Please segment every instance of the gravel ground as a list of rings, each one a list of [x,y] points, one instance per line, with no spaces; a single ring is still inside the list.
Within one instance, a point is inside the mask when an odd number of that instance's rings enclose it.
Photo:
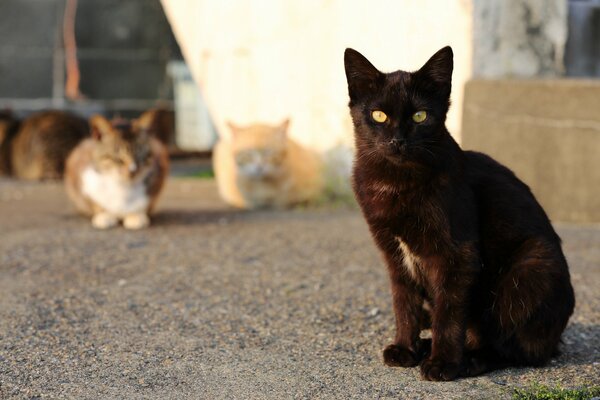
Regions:
[[[600,226],[557,225],[570,264],[578,306],[564,337],[563,354],[544,369],[509,369],[474,378],[445,383],[422,382],[416,369],[397,369],[384,367],[379,353],[393,336],[393,320],[386,272],[358,210],[341,208],[298,210],[286,212],[234,212],[219,202],[213,181],[172,179],[151,228],[138,233],[123,230],[95,231],[86,219],[74,215],[59,184],[31,184],[0,179],[0,398],[155,399],[300,399],[397,398],[420,399],[510,398],[512,387],[539,383],[569,387],[600,383]]]

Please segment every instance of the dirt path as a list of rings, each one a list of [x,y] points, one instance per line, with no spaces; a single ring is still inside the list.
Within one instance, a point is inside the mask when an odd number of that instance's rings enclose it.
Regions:
[[[356,399],[395,398],[423,399],[510,398],[511,387],[538,382],[569,387],[600,382],[600,226],[559,226],[577,294],[577,310],[564,337],[563,354],[545,369],[509,369],[477,378],[445,383],[421,382],[417,369],[394,369],[383,366],[379,353],[393,335],[392,317],[386,272],[371,241],[365,224],[356,210],[326,209],[285,212],[231,212],[219,201],[212,181],[171,180],[152,229],[136,233],[118,229],[105,232],[94,231],[87,220],[74,216],[59,184],[29,184],[0,180],[0,398],[36,398],[277,399],[299,398]]]

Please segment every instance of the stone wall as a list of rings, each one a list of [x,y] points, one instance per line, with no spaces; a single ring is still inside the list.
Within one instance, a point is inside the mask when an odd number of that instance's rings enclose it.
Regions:
[[[600,82],[593,80],[565,80],[473,80],[466,85],[463,122],[463,147],[485,152],[510,168],[529,185],[553,221],[584,222],[600,222],[600,112]]]
[[[463,108],[463,147],[488,153],[515,171],[522,180],[529,185],[552,219],[560,221],[581,222],[600,222],[600,97],[600,83],[589,79],[577,80],[559,79],[565,76],[565,53],[568,31],[572,50],[576,35],[583,27],[568,23],[567,0],[510,0],[498,1],[474,0],[474,45],[473,74],[476,79],[467,83]],[[590,3],[581,1],[571,5],[581,8]],[[572,64],[574,57],[567,58]]]
[[[567,38],[567,0],[474,0],[473,5],[474,18],[473,39],[473,76],[479,78],[490,78],[559,76],[564,74],[564,51]]]

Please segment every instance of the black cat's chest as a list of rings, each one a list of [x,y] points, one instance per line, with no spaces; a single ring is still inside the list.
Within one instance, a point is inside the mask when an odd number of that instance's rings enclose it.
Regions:
[[[368,212],[374,216],[382,216],[386,217],[392,214],[398,215],[403,213],[408,207],[409,200],[406,195],[402,192],[402,188],[398,185],[391,183],[379,181],[375,181],[363,184],[362,194],[360,197],[361,204]]]
[[[360,204],[367,217],[384,218],[388,218],[393,215],[400,218],[404,214],[413,214],[412,210],[419,201],[420,193],[407,187],[400,181],[399,181],[355,174],[355,190]]]
[[[375,180],[357,184],[359,202],[367,219],[371,223],[384,226],[398,235],[404,236],[411,233],[405,230],[413,228],[421,231],[431,225],[430,218],[436,214],[440,207],[438,199],[420,188],[411,188],[399,183]]]
[[[403,254],[403,263],[410,276],[417,280],[425,260],[439,252],[439,250],[451,246],[448,221],[443,200],[438,191],[428,188],[410,187],[401,183],[396,184],[375,179],[364,181],[357,179],[355,183],[357,192],[357,197],[363,212],[373,234],[380,237],[383,232],[388,238],[388,244],[384,247],[393,253],[397,252]]]

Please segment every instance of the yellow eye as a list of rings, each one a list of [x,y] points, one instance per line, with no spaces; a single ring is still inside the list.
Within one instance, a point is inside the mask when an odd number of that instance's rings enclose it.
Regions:
[[[427,116],[427,115],[426,111],[419,111],[415,113],[414,113],[412,117],[413,121],[417,123],[420,123],[426,120]]]
[[[374,110],[371,115],[374,121],[375,121],[378,123],[383,123],[388,119],[387,115],[383,112],[379,110]]]

